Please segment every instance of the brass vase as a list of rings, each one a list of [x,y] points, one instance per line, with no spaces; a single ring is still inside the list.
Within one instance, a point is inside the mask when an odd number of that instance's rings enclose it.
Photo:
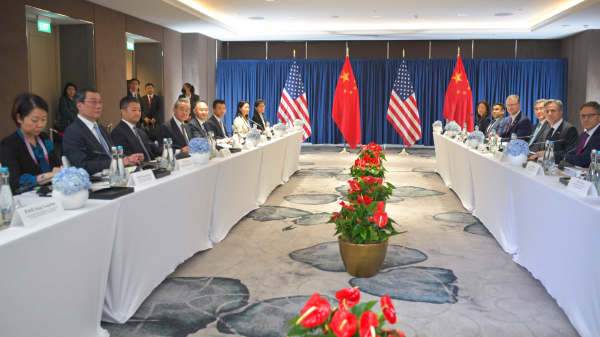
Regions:
[[[363,244],[356,244],[347,242],[338,237],[340,252],[344,265],[348,273],[352,276],[360,278],[368,278],[377,275],[384,262],[387,251],[388,243],[387,238],[383,243]]]

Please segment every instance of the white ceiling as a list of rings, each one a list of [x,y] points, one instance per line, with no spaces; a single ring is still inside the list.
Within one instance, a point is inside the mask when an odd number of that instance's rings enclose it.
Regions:
[[[589,29],[600,29],[600,0],[420,0],[328,0],[187,0],[89,0],[96,3],[181,32],[197,32],[224,41],[284,40],[289,41],[320,40],[379,40],[480,39],[551,39],[562,38]],[[498,13],[513,13],[508,16],[494,16]],[[264,18],[259,20],[248,19],[254,17]]]

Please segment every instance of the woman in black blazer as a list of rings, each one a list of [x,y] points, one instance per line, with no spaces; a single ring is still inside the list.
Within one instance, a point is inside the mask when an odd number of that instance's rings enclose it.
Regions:
[[[490,105],[487,101],[483,100],[478,103],[477,108],[477,113],[475,119],[475,126],[479,126],[479,131],[485,133],[487,129],[491,122],[491,110]]]
[[[253,123],[254,123],[261,132],[265,129],[266,120],[264,116],[265,106],[264,100],[260,99],[259,99],[255,101],[254,106],[254,112],[252,118]]]
[[[195,94],[195,90],[194,86],[189,83],[184,83],[184,84],[181,91],[183,93],[178,97],[181,98],[187,98],[190,102],[190,106],[193,107],[195,106],[195,102],[200,100],[200,99],[199,95]],[[193,117],[193,111],[190,111],[190,114],[186,120],[186,122],[190,122],[192,115]]]
[[[18,96],[13,104],[12,117],[17,126],[17,131],[3,139],[0,144],[0,159],[2,166],[9,168],[11,190],[15,193],[18,188],[32,186],[36,184],[47,184],[56,172],[60,171],[61,165],[60,161],[53,150],[54,145],[47,135],[41,131],[46,127],[48,115],[48,105],[42,98],[33,94],[25,93]]]
[[[58,124],[54,126],[56,130],[64,134],[65,129],[77,118],[78,110],[73,100],[74,95],[76,90],[76,86],[72,83],[68,82],[65,86],[63,93],[59,100],[58,116],[57,117]]]

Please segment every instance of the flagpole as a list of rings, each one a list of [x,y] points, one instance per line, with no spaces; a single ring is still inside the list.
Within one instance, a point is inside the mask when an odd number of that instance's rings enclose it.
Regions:
[[[341,150],[340,154],[348,154],[351,153],[346,150],[346,142],[344,137],[344,147],[342,151]],[[347,51],[346,55],[348,58],[349,54],[349,49],[347,46]]]
[[[402,152],[399,152],[399,155],[410,155],[408,154],[410,153],[406,152],[405,148],[405,144],[403,141],[403,148]],[[403,60],[405,57],[405,51],[403,48]]]

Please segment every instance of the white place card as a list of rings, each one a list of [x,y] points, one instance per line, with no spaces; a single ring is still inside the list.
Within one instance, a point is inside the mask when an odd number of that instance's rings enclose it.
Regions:
[[[32,205],[19,208],[15,212],[10,226],[12,227],[17,226],[22,224],[26,228],[34,226],[48,221],[63,216],[64,214],[64,210],[60,201],[54,199],[50,199],[43,202]]]
[[[527,162],[526,171],[529,175],[536,176],[545,176],[544,170],[543,170],[542,166],[532,161]]]
[[[176,161],[175,170],[178,171],[188,170],[194,168],[195,166],[195,164],[192,158],[190,157],[182,159]]]
[[[582,179],[575,178],[571,178],[567,186],[567,190],[576,194],[583,197],[590,196],[594,197],[598,197],[597,191],[595,187],[592,183]]]
[[[504,158],[504,153],[499,151],[494,154],[493,160],[497,162],[501,162]]]
[[[582,173],[587,170],[586,168],[574,167],[565,167],[564,172],[566,174],[572,177],[581,177]]]
[[[224,149],[219,150],[218,155],[218,157],[221,157],[226,158],[232,155],[231,151],[227,148],[222,148]]]
[[[154,183],[156,180],[155,176],[152,170],[142,170],[144,171],[137,172],[130,174],[130,177],[128,183],[128,187],[149,185],[150,184]]]

